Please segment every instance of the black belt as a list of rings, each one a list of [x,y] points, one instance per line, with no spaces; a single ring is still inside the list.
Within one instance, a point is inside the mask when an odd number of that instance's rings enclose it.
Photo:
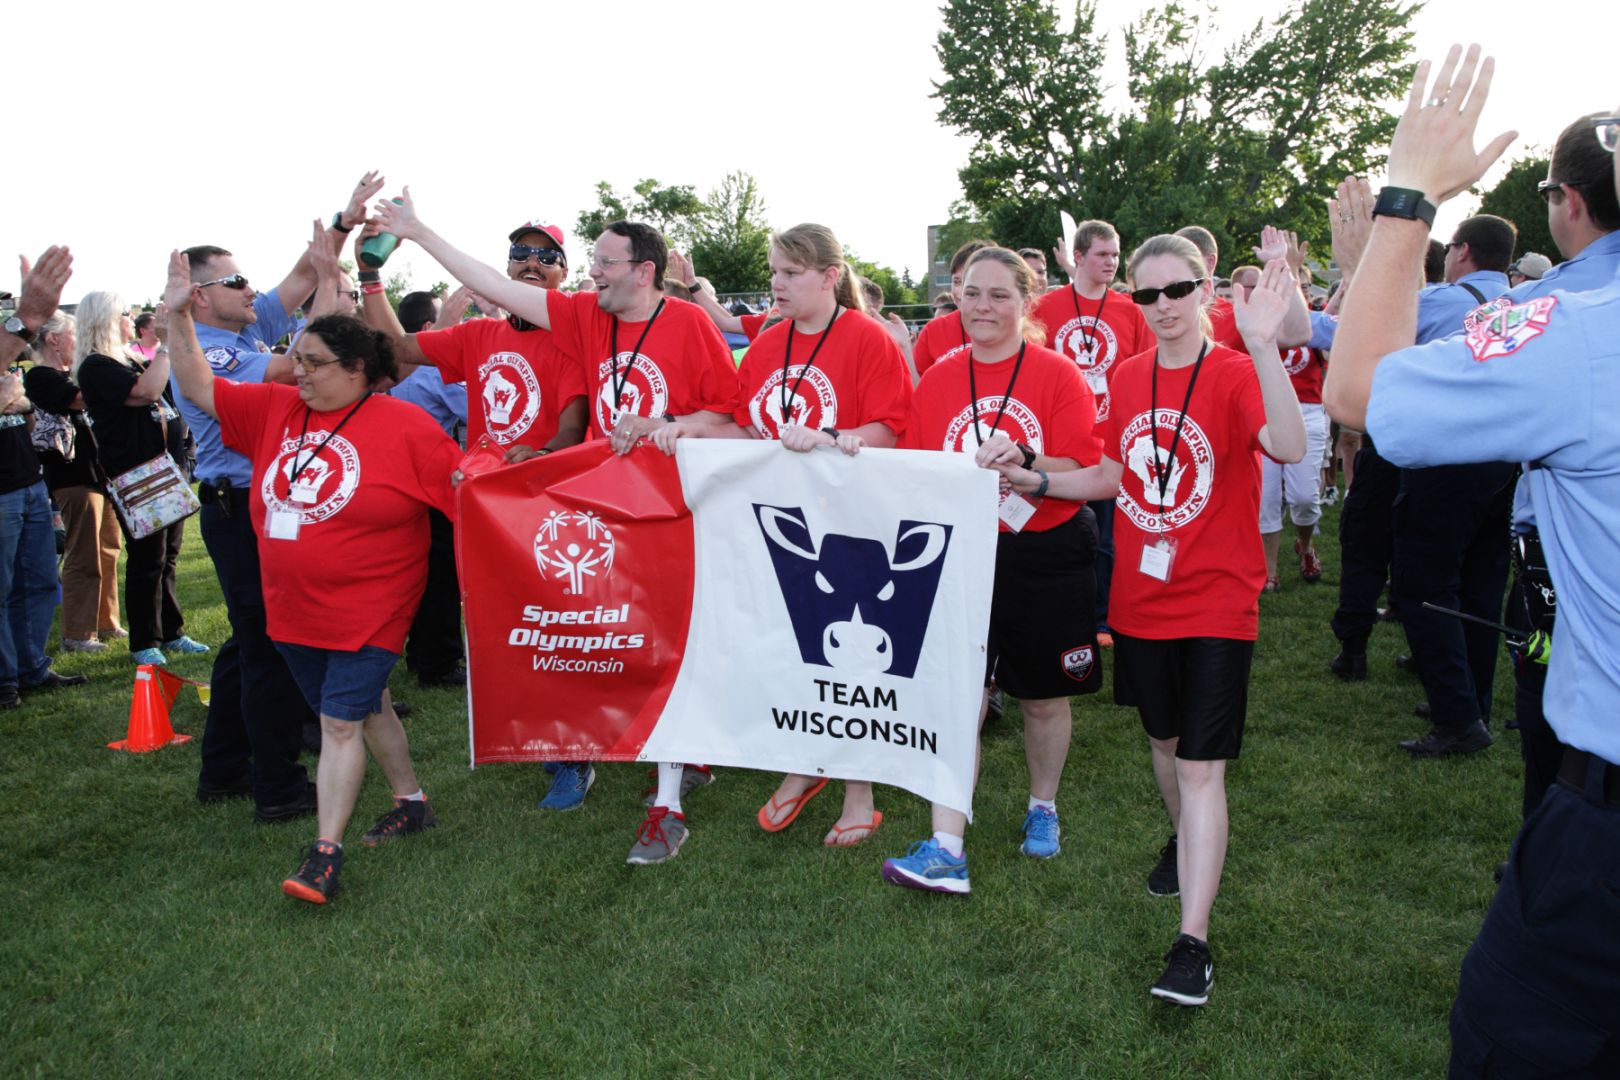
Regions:
[[[198,485],[199,502],[206,504],[216,502],[230,502],[234,505],[245,505],[249,496],[248,490],[233,487],[228,480],[216,485],[202,480]]]
[[[1557,778],[1563,786],[1583,795],[1587,793],[1588,780],[1593,769],[1601,770],[1602,801],[1610,805],[1620,806],[1620,766],[1587,752],[1566,747]]]

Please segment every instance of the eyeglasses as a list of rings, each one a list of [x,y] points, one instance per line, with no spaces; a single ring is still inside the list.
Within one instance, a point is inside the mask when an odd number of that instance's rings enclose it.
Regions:
[[[294,354],[292,358],[297,365],[307,374],[311,374],[319,368],[342,362],[337,358],[326,360],[311,360],[299,354]]]
[[[535,246],[513,243],[509,251],[509,260],[516,263],[523,263],[535,258],[542,266],[555,266],[566,262],[565,253],[555,248]]]
[[[632,258],[606,258],[599,256],[593,255],[591,265],[594,268],[604,269],[615,264],[634,264],[651,260],[640,260]]]
[[[249,287],[248,280],[241,273],[197,284],[196,288],[204,288],[214,285],[220,285],[233,290],[243,290]]]
[[[1620,117],[1612,116],[1592,118],[1590,122],[1594,128],[1598,142],[1605,150],[1613,153],[1620,145]]]
[[[1132,300],[1139,306],[1147,306],[1156,302],[1161,294],[1172,300],[1179,300],[1193,293],[1205,278],[1175,282],[1161,288],[1147,288],[1133,290],[1130,294]]]
[[[354,290],[340,291],[339,295],[347,295],[357,306],[361,301],[361,291],[355,288]]]

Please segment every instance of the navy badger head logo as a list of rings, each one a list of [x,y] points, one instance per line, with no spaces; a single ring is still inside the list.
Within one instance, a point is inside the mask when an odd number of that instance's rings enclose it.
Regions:
[[[950,525],[901,520],[892,561],[883,542],[863,537],[827,533],[817,551],[802,510],[753,504],[792,623],[803,662],[856,672],[913,678],[934,602],[951,531]]]

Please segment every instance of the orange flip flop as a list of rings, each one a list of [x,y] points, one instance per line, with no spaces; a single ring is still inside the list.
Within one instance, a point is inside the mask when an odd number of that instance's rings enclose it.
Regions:
[[[851,847],[856,846],[868,839],[877,831],[883,820],[883,812],[875,810],[870,821],[840,828],[835,825],[824,840],[824,845],[830,847]],[[852,833],[863,829],[867,831],[867,835],[857,840],[845,842],[841,839],[845,834]]]
[[[792,824],[808,801],[828,784],[827,778],[822,778],[798,796],[780,804],[774,794],[765,806],[760,809],[757,815],[757,821],[763,830],[773,833],[782,831]],[[779,812],[791,808],[786,818],[778,822],[773,823],[768,811]]]

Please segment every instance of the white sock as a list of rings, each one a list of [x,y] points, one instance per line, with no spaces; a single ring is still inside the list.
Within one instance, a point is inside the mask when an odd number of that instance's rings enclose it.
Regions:
[[[954,858],[962,858],[964,853],[964,838],[959,835],[942,832],[934,832],[934,838],[937,844]]]
[[[425,801],[425,796],[422,790],[419,789],[413,793],[405,795],[396,795],[395,799],[400,802],[413,801]]]
[[[682,812],[680,793],[684,769],[683,763],[658,763],[658,785],[654,805],[668,808],[670,812],[678,814]]]
[[[1049,810],[1055,814],[1056,812],[1055,800],[1044,800],[1031,795],[1028,802],[1028,809],[1033,810],[1039,807]]]

